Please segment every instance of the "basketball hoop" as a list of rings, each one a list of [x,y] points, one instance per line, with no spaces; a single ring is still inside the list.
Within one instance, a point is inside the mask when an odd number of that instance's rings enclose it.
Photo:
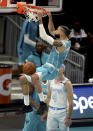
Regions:
[[[28,19],[30,21],[36,21],[34,22],[38,21],[38,14],[42,14],[44,18],[46,15],[47,17],[47,12],[49,11],[44,8],[38,6],[30,5],[25,2],[17,2],[17,13],[20,14],[24,14],[27,20]]]

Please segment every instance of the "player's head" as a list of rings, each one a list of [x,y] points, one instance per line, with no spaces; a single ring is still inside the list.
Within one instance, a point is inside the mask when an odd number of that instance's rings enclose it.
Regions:
[[[43,49],[43,47],[41,43],[39,42],[37,42],[36,47],[36,49],[37,53],[41,54]]]
[[[66,68],[64,64],[62,64],[61,67],[62,72],[64,73],[65,72],[65,68]]]
[[[61,68],[63,68],[64,71],[66,67],[64,63],[63,65],[62,63]]]
[[[65,66],[66,65],[62,64],[59,70],[59,75],[62,75],[65,71]]]
[[[55,38],[60,39],[62,39],[69,38],[70,30],[67,26],[61,26],[63,25],[59,26],[55,32],[54,33]]]

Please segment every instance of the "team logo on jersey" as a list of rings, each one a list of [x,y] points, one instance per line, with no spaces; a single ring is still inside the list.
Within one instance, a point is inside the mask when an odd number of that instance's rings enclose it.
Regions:
[[[57,98],[56,93],[52,95],[52,98],[55,103],[57,100]]]

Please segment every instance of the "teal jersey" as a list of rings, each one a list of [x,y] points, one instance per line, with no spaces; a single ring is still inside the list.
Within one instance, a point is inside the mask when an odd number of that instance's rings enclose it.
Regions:
[[[49,54],[48,54],[44,52],[42,52],[41,59],[41,61],[43,66],[46,62],[48,58]]]
[[[27,59],[26,58],[26,62],[32,62],[37,66],[35,67],[40,67],[42,64],[41,60],[41,56],[36,52],[32,53],[34,54],[29,55]]]
[[[62,62],[63,64],[69,52],[71,45],[69,41],[62,41],[64,42],[66,46],[66,50],[62,53],[57,52],[56,47],[53,47],[47,60],[47,63],[49,63],[53,65],[58,68],[60,68],[62,64]]]
[[[26,58],[26,62],[32,62],[37,66],[35,67],[40,67],[40,66],[45,64],[47,59],[49,55],[46,53],[42,51],[41,55],[39,54],[35,51],[35,52],[32,53],[34,54],[29,55],[27,59]]]
[[[36,38],[38,34],[38,22],[32,22],[34,21],[29,22],[27,19],[23,24],[22,30],[21,31],[19,40],[17,45],[18,59],[19,63],[24,63],[27,57],[32,54],[32,53],[35,49],[36,48],[31,45],[28,45],[28,44],[24,42],[24,34],[28,34],[30,39],[33,41],[36,41]]]
[[[41,115],[37,115],[36,112],[37,109],[34,107],[33,106],[33,111],[28,113],[26,113],[26,115],[24,127],[22,131],[46,131],[46,121],[44,122],[41,121]],[[44,95],[44,97],[47,97],[48,91],[48,80],[47,83],[44,84],[43,82],[41,83]],[[36,91],[35,90],[31,96],[34,101],[39,104],[40,104],[40,100]]]

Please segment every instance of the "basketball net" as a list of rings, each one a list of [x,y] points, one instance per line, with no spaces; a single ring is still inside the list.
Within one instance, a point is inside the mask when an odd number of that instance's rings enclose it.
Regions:
[[[26,4],[26,2],[17,2],[17,13],[20,14],[24,14],[27,20],[32,21],[33,21],[37,22],[38,20],[38,14],[42,14],[44,18],[46,15],[47,17],[47,12],[49,11],[44,8],[37,6]]]

